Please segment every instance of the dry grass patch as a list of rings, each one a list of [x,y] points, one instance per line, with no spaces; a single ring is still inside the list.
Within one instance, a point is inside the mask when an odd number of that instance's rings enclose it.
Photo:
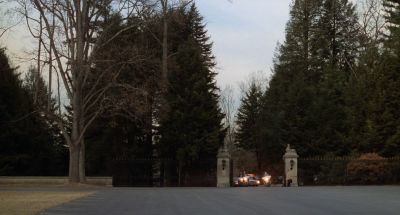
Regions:
[[[91,195],[94,192],[21,192],[9,191],[1,192],[0,190],[0,215],[34,215],[46,209],[77,199]]]

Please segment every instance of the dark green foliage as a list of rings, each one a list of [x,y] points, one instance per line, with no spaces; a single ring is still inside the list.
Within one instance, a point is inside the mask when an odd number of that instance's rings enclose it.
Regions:
[[[364,153],[381,151],[382,145],[377,130],[377,126],[382,115],[383,106],[381,94],[379,89],[382,85],[382,74],[384,65],[378,49],[375,45],[369,45],[367,49],[360,54],[362,55],[358,58],[359,62],[354,72],[350,78],[350,83],[347,87],[346,92],[346,103],[349,108],[346,108],[348,116],[347,121],[349,125],[348,135],[347,139],[348,147],[354,152]]]
[[[177,56],[177,62],[180,67],[171,73],[170,91],[169,98],[169,106],[171,110],[167,119],[162,123],[162,142],[168,145],[168,150],[177,151],[177,158],[183,162],[185,160],[192,161],[197,160],[208,155],[215,156],[221,142],[221,124],[222,116],[217,105],[217,96],[214,91],[210,90],[210,84],[207,80],[209,69],[203,65],[199,51],[194,42],[188,42],[188,44],[182,45]],[[178,145],[171,148],[171,144]]]
[[[66,151],[56,134],[58,131],[50,126],[43,116],[33,104],[33,98],[29,88],[24,88],[18,74],[10,65],[4,49],[0,49],[0,56],[0,131],[0,175],[65,175],[67,170],[66,161]]]
[[[238,110],[236,123],[237,125],[237,129],[235,135],[235,139],[237,142],[237,146],[246,150],[254,151],[256,155],[259,170],[261,167],[262,156],[261,154],[264,143],[261,137],[260,132],[260,116],[261,112],[262,102],[261,98],[263,94],[259,86],[258,87],[255,83],[251,83],[250,87],[244,96],[241,101],[241,105]]]
[[[388,35],[386,35],[386,39],[385,44],[386,48],[390,49],[393,55],[394,54],[398,56],[396,57],[400,56],[400,7],[399,3],[400,4],[398,0],[384,0],[384,4],[386,15],[385,15],[387,23],[390,23],[387,27],[389,31]]]
[[[400,98],[400,60],[399,31],[400,25],[399,16],[400,6],[397,1],[389,0],[385,2],[386,16],[388,23],[388,33],[383,44],[361,35],[355,8],[351,2],[346,0],[316,0],[310,1],[296,0],[292,6],[291,18],[287,26],[285,43],[280,46],[275,60],[274,73],[269,87],[263,97],[263,106],[261,112],[262,123],[259,128],[263,137],[266,156],[265,160],[271,162],[278,161],[280,157],[273,158],[276,153],[282,154],[285,144],[291,144],[296,148],[300,155],[304,157],[329,154],[334,156],[361,153],[376,152],[386,156],[394,156],[399,154]]]
[[[48,89],[46,84],[41,74],[40,73],[39,78],[40,79],[36,80],[38,76],[37,72],[38,72],[36,68],[31,66],[25,76],[23,85],[33,99],[34,99],[37,90],[37,101],[35,105],[39,108],[43,110],[47,110],[48,100]],[[50,106],[52,107],[53,111],[57,108],[54,99],[51,100],[51,104]],[[38,90],[36,89],[38,86]]]
[[[207,33],[201,17],[198,13],[196,8],[193,4],[189,10],[178,10],[176,16],[179,17],[186,17],[175,21],[180,21],[180,40],[174,41],[171,47],[177,47],[177,52],[170,69],[168,96],[167,94],[168,110],[166,116],[161,120],[159,152],[161,157],[178,160],[178,169],[174,170],[170,169],[168,175],[178,175],[180,180],[189,175],[191,171],[202,169],[211,172],[215,167],[215,162],[205,162],[209,160],[215,160],[219,147],[222,145],[225,134],[222,124],[223,115],[218,105],[218,90],[214,79],[216,74],[213,70],[214,62],[211,53],[211,44],[209,43]],[[180,181],[182,185],[186,182]]]
[[[351,123],[349,138],[352,149],[364,153],[374,152],[379,153],[384,156],[394,156],[400,154],[399,124],[400,124],[398,111],[400,107],[399,95],[400,79],[399,72],[400,71],[399,54],[400,47],[398,42],[400,37],[399,26],[399,15],[400,7],[396,1],[385,1],[386,18],[388,23],[388,31],[384,38],[383,44],[369,44],[359,59],[359,63],[356,72],[357,76],[352,76],[352,84],[349,88],[348,94],[349,98],[349,104],[352,104],[351,114],[349,119]]]
[[[379,89],[382,97],[383,109],[380,121],[377,127],[377,135],[383,137],[383,148],[381,152],[386,156],[392,156],[400,154],[400,115],[399,111],[400,105],[400,44],[400,8],[399,1],[391,0],[386,0],[384,5],[387,13],[386,19],[389,24],[388,28],[389,32],[386,39],[384,46],[385,49],[382,57],[385,66],[382,75],[381,84]]]
[[[160,107],[166,105],[161,103],[159,83],[160,77],[160,60],[162,55],[159,42],[154,38],[161,38],[162,33],[162,19],[156,14],[148,16],[145,24],[146,28],[139,27],[144,20],[130,19],[127,24],[121,20],[118,15],[107,15],[105,21],[115,23],[112,29],[107,29],[106,35],[112,35],[122,29],[137,22],[138,28],[133,28],[120,34],[97,53],[96,57],[99,61],[94,69],[100,72],[109,69],[119,70],[118,84],[110,89],[107,96],[110,105],[92,125],[85,138],[86,152],[86,164],[88,175],[116,175],[119,184],[143,186],[151,186],[152,174],[160,170],[162,174],[169,175],[171,183],[178,183],[178,174],[183,179],[185,174],[194,176],[200,172],[211,172],[215,165],[217,151],[223,142],[224,132],[221,122],[223,117],[218,106],[218,90],[214,80],[216,73],[212,70],[215,63],[211,51],[212,45],[208,41],[208,37],[202,19],[194,5],[190,7],[179,7],[169,11],[169,84],[167,98],[167,107]],[[130,94],[123,86],[129,86],[138,90]],[[159,137],[158,145],[154,145],[153,137]],[[151,179],[147,182],[141,181],[131,182],[142,179]],[[175,160],[177,165],[182,168],[178,171],[175,167]],[[169,161],[160,161],[159,158],[171,159]],[[143,159],[148,161],[143,164]]]
[[[158,89],[159,64],[157,44],[150,32],[141,28],[139,24],[142,20],[131,19],[126,23],[121,20],[120,16],[109,14],[106,21],[112,23],[113,28],[109,28],[104,34],[110,36],[104,38],[105,42],[117,32],[125,28],[129,25],[137,26],[137,28],[133,28],[120,34],[98,52],[95,57],[99,60],[96,64],[95,72],[101,74],[105,71],[119,71],[116,83],[106,94],[108,104],[101,104],[106,107],[99,117],[90,128],[85,138],[86,152],[86,165],[88,175],[112,175],[120,165],[116,160],[148,159],[153,157],[152,135],[153,135],[152,119],[155,103],[155,95]],[[152,19],[146,20],[150,26],[156,21],[153,16]],[[107,82],[111,80],[106,76],[100,81]],[[92,111],[97,111],[98,106],[94,106]],[[134,165],[127,168],[138,169]],[[148,168],[151,173],[152,164]],[[101,84],[95,87],[102,88]],[[110,26],[107,22],[104,26]],[[150,185],[151,181],[146,184]]]
[[[319,153],[333,152],[338,155],[348,154],[350,152],[346,138],[349,126],[347,119],[346,89],[350,84],[349,80],[354,70],[356,58],[359,53],[358,48],[360,39],[358,28],[358,18],[356,15],[354,5],[347,0],[337,0],[333,1],[324,1],[321,9],[322,14],[318,24],[319,30],[316,36],[316,50],[313,50],[312,57],[321,65],[314,69],[321,72],[321,79],[319,83],[314,83],[317,87],[319,92],[317,96],[319,101],[317,108],[316,113],[321,123],[317,131],[319,135],[316,140],[317,145],[322,149]]]
[[[263,98],[262,116],[264,124],[261,128],[265,142],[266,159],[278,161],[279,157],[274,154],[282,154],[286,144],[292,144],[302,156],[322,155],[330,151],[338,155],[348,153],[347,138],[348,126],[345,95],[358,53],[359,38],[357,17],[355,13],[355,7],[346,0],[336,0],[332,1],[314,0],[310,1],[296,0],[292,6],[291,18],[287,26],[285,43],[280,46],[275,60],[274,73],[269,86]]]

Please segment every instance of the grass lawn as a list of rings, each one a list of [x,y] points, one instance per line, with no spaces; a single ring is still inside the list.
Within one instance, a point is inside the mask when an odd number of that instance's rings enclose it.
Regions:
[[[0,215],[34,215],[46,209],[77,199],[91,195],[94,192],[26,192],[4,191],[0,191]]]

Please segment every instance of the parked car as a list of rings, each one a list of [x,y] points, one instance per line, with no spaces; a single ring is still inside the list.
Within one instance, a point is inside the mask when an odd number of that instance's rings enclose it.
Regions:
[[[246,176],[241,176],[239,177],[238,178],[238,185],[241,186],[248,186],[248,177]]]
[[[261,179],[260,181],[259,177],[255,176],[249,176],[248,179],[248,186],[257,186],[261,185]]]
[[[239,177],[238,178],[237,186],[257,186],[261,184],[261,181],[259,177],[254,174],[246,174]]]

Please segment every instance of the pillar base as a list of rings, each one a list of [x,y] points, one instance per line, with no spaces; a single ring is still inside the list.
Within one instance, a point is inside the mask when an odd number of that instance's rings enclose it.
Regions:
[[[228,183],[219,183],[221,184],[217,184],[217,188],[229,188],[230,186],[230,184]]]

